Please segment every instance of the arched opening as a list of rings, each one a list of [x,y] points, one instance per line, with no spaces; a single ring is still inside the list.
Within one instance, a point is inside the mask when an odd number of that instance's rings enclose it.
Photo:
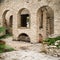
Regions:
[[[19,22],[18,20],[18,26],[24,28],[29,28],[30,26],[30,16],[29,11],[25,8],[24,8],[20,10],[18,14],[18,18]]]
[[[11,15],[9,21],[9,25],[12,29],[13,23],[13,15]]]
[[[2,16],[3,20],[3,25],[6,29],[6,34],[8,34],[8,26],[6,18],[5,19],[7,12],[10,10],[6,10],[3,14]]]
[[[9,34],[12,34],[12,30],[13,22],[13,15],[11,15],[9,19]]]
[[[3,20],[3,26],[6,27],[8,26],[6,18],[5,19],[7,12],[10,10],[6,10],[3,14],[2,16]]]
[[[54,33],[54,11],[52,10],[53,9],[48,6],[44,6],[42,7],[38,10],[38,19],[39,23],[38,28],[41,34],[43,34],[43,31],[45,33],[45,37],[47,37],[52,34]]]
[[[27,34],[23,33],[19,35],[18,38],[19,41],[30,42],[30,38]]]
[[[13,18],[12,14],[9,18],[9,20],[6,19],[6,15],[9,11],[10,10],[6,10],[3,14],[2,17],[3,21],[3,25],[6,29],[6,34],[10,34],[11,36],[12,32],[12,22]]]

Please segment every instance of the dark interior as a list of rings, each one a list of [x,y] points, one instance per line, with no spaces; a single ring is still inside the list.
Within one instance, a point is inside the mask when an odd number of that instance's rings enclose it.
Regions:
[[[23,32],[20,36],[19,34],[18,41],[30,42],[30,39],[28,35],[24,33]]]
[[[10,27],[12,27],[12,24],[13,16],[10,16]]]
[[[28,14],[22,14],[21,17],[21,27],[27,27],[27,17],[30,15]]]

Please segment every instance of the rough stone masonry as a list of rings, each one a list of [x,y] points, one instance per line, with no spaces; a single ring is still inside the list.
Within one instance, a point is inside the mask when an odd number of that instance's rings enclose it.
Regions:
[[[20,35],[21,36],[29,37],[26,39],[28,40],[29,38],[30,42],[34,43],[39,42],[39,34],[41,34],[43,38],[45,38],[52,34],[60,34],[60,0],[0,0],[0,26],[3,26],[7,28],[6,34],[8,31],[8,33],[13,34],[13,39],[18,40],[20,38],[21,41]]]

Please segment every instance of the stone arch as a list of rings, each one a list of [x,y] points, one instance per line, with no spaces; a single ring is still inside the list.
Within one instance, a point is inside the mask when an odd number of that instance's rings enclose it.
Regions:
[[[2,16],[3,21],[3,25],[6,29],[6,35],[8,32],[8,26],[6,18],[5,19],[7,12],[10,10],[5,10]]]
[[[5,19],[7,12],[10,10],[5,10],[2,16],[3,22],[3,26],[7,27],[7,22],[6,17]]]
[[[30,27],[30,13],[28,9],[24,8],[23,7],[20,11],[19,9],[18,16],[18,27],[20,27],[25,28],[23,27],[28,28]]]
[[[13,23],[13,15],[11,15],[9,19],[9,26],[12,27]]]
[[[18,40],[21,41],[30,42],[30,38],[26,33],[22,33],[18,36]]]
[[[43,32],[45,33],[45,37],[47,37],[52,34],[54,34],[54,12],[51,7],[47,6],[42,6],[42,7],[38,9],[37,15],[39,23],[38,27],[39,31]],[[42,34],[44,33],[40,33]],[[42,31],[42,30],[43,30],[44,31]]]
[[[12,26],[10,22],[12,19],[13,21],[13,15],[11,15],[11,16],[6,14],[10,13],[10,10],[5,10],[2,16],[3,21],[3,25],[6,29],[6,34],[12,34],[12,27],[11,29],[10,24]],[[7,17],[8,15],[9,19]],[[7,16],[6,17],[6,15],[7,15]],[[12,18],[11,19],[11,17],[12,17]]]
[[[13,16],[12,14],[9,18],[9,34],[13,35],[12,34],[12,30],[13,24]]]

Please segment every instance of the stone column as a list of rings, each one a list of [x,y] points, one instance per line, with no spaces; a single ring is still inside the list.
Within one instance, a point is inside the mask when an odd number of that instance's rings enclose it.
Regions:
[[[44,35],[43,33],[43,38],[46,38],[46,29],[47,25],[46,27],[47,18],[46,15],[47,17],[46,12],[45,10],[43,13],[43,29]]]
[[[31,20],[30,24],[31,30],[31,42],[33,43],[37,43],[38,42],[38,38],[37,35],[38,37],[37,26],[37,22],[36,17],[36,13],[33,13],[32,11],[31,16]]]
[[[14,12],[13,19],[13,39],[14,39],[18,40],[17,39],[18,34],[17,34],[18,22],[17,13]]]

